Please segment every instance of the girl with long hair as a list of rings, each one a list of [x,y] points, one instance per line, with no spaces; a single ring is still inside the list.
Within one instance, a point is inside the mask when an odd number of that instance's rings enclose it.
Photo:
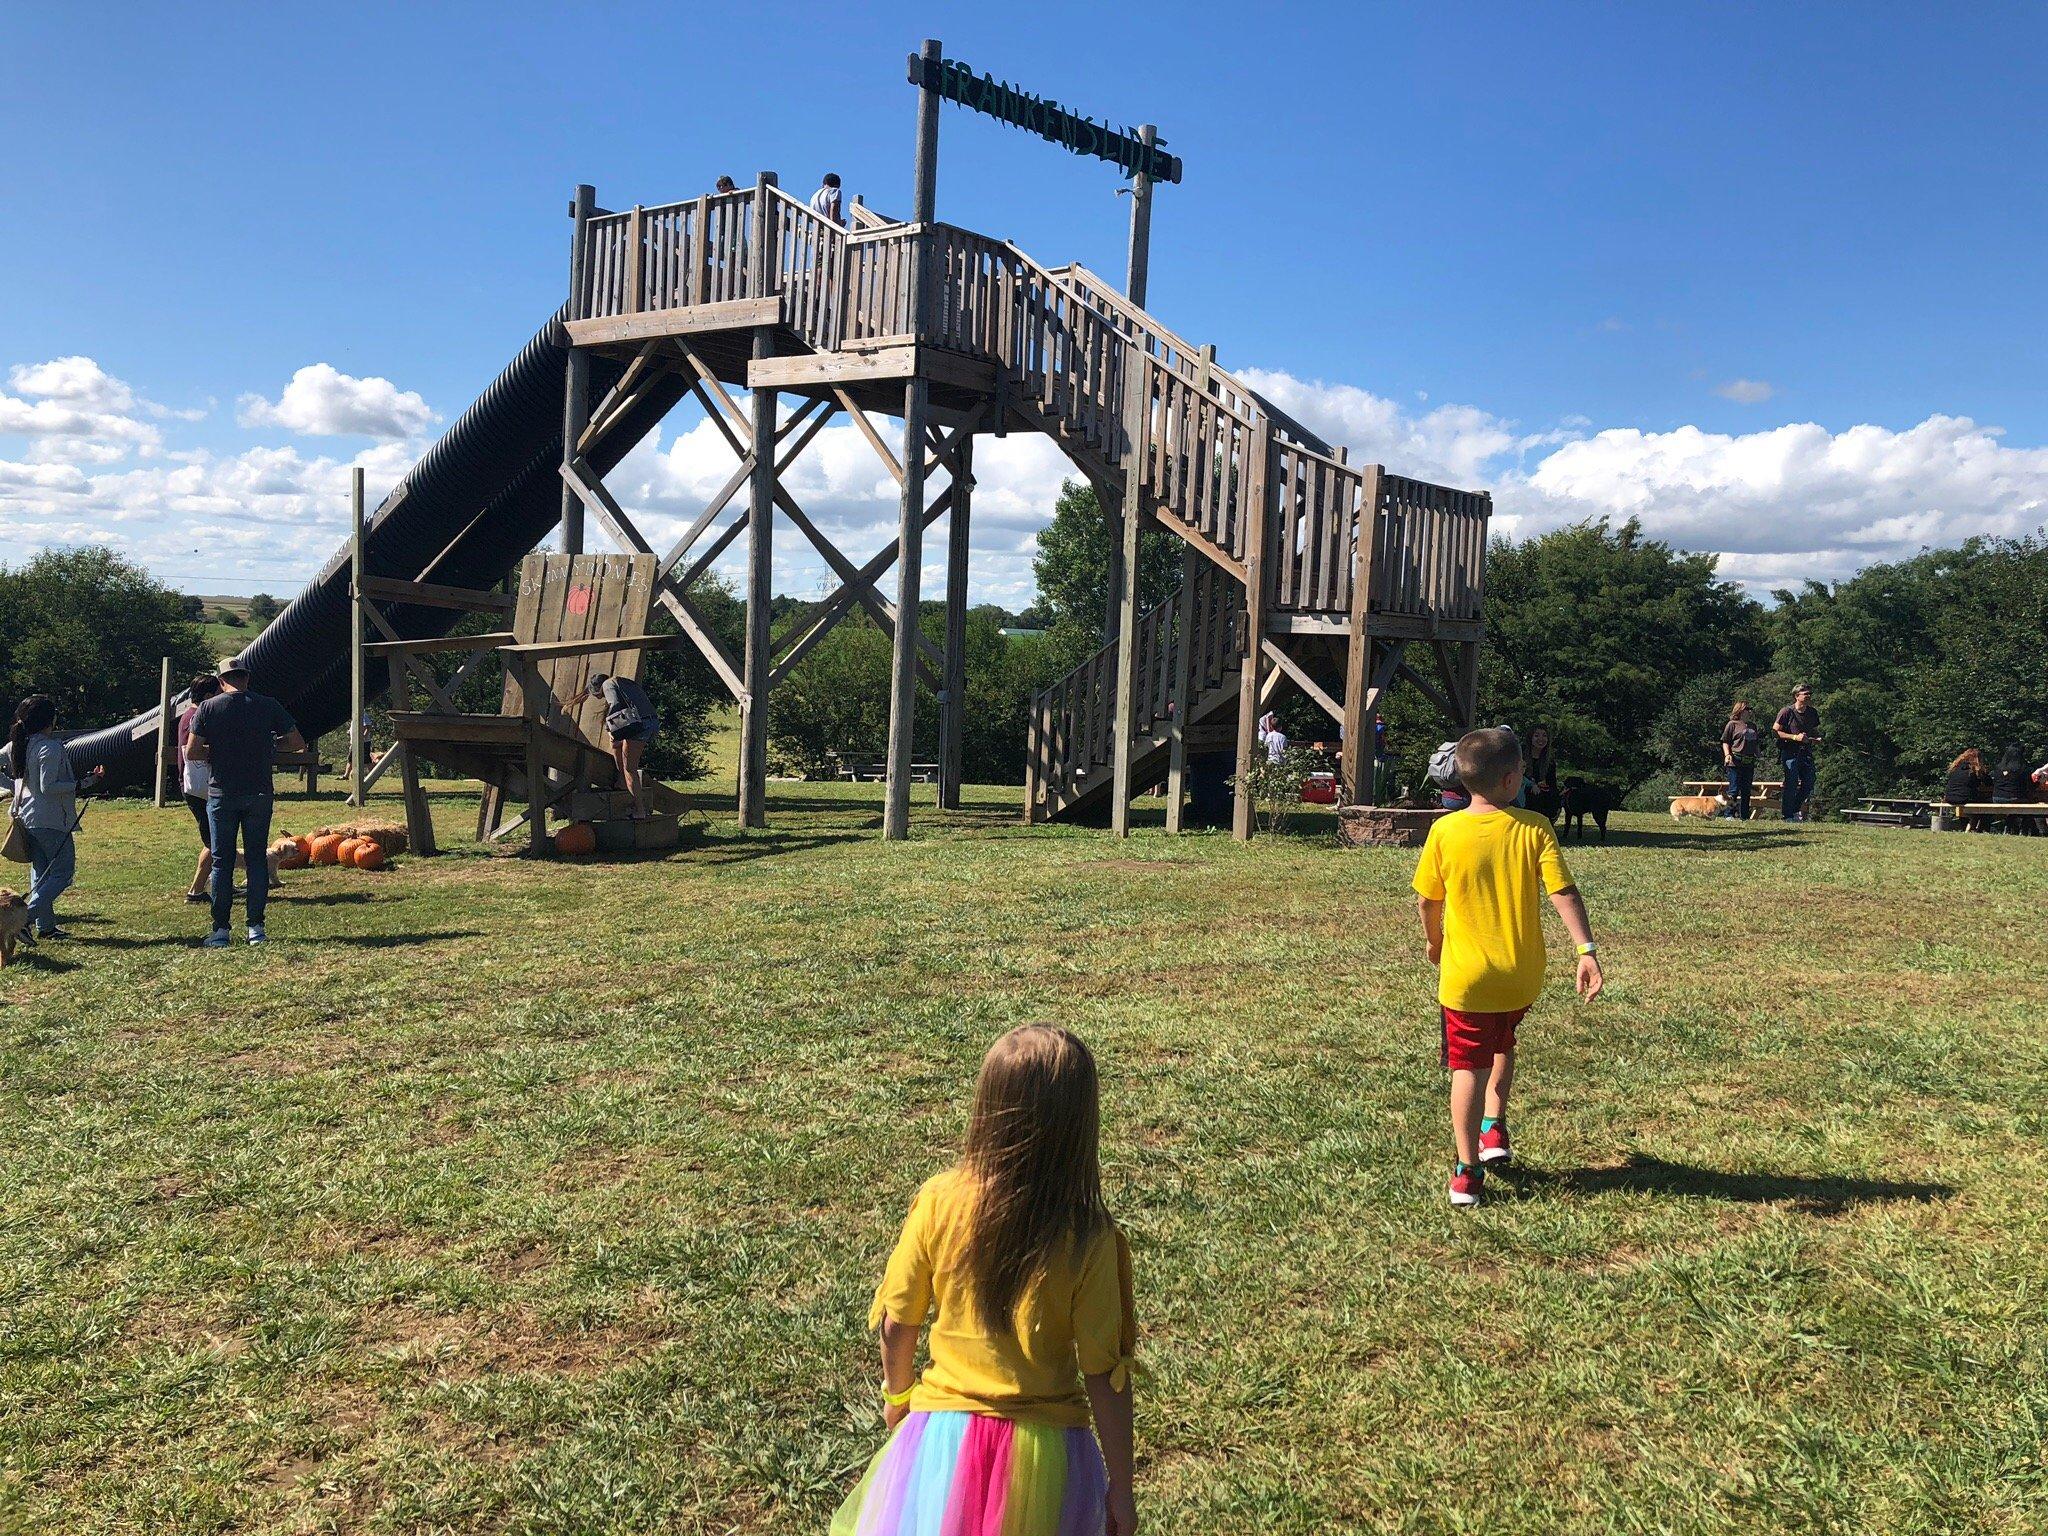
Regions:
[[[1084,1043],[1065,1029],[1027,1025],[1001,1037],[982,1062],[962,1156],[920,1189],[875,1298],[869,1325],[880,1327],[885,1423],[893,1434],[832,1521],[831,1536],[1128,1536],[1137,1529],[1132,1491],[1133,1411],[1129,1373],[1135,1329],[1128,1245],[1103,1204],[1099,1167],[1099,1093],[1095,1063]],[[918,1339],[929,1319],[929,1367],[913,1377]]]
[[[66,938],[56,921],[55,902],[76,876],[77,793],[98,783],[102,771],[96,769],[82,780],[76,774],[68,750],[55,732],[57,708],[50,696],[36,693],[21,701],[14,713],[8,740],[8,761],[13,780],[12,816],[20,823],[28,843],[31,880],[27,901],[30,920],[39,938]]]
[[[1948,767],[1943,794],[1944,801],[1951,806],[1961,806],[1981,801],[1987,796],[1991,785],[1991,776],[1984,763],[1980,749],[1971,747],[1960,753]]]

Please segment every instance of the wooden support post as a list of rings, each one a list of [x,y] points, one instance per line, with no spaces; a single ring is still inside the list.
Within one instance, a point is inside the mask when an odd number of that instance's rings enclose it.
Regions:
[[[565,467],[579,455],[578,445],[589,420],[590,357],[586,350],[571,345],[567,362],[563,427],[563,463]],[[570,316],[580,318],[587,299],[585,263],[587,227],[596,207],[593,186],[578,184],[570,206],[574,225],[570,271]],[[574,554],[583,552],[585,506],[566,483],[562,492],[560,534],[563,552]]]
[[[939,696],[940,738],[938,805],[954,811],[960,808],[964,758],[965,682],[965,643],[971,531],[972,436],[961,440],[949,464],[952,490],[949,518],[947,578],[942,686]]]
[[[358,808],[365,804],[368,749],[363,721],[366,707],[364,670],[365,618],[365,537],[364,470],[356,465],[351,476],[351,515],[350,644],[349,651],[350,707],[347,775],[350,786],[347,803]]]
[[[173,746],[176,736],[176,726],[171,714],[172,686],[172,657],[166,656],[161,660],[160,679],[160,705],[155,760],[155,781],[153,805],[161,809],[167,802],[167,790],[174,760]]]
[[[892,663],[891,704],[883,830],[885,841],[908,837],[908,807],[912,761],[921,584],[922,525],[930,387],[923,377],[912,377],[905,389],[904,475],[900,500],[898,555],[898,594]],[[914,175],[913,222],[928,226],[935,218],[936,177],[940,97],[930,82],[944,53],[940,41],[928,38],[923,44]],[[928,302],[930,237],[928,231],[913,238],[910,319],[912,337],[923,339]]]
[[[1383,466],[1371,463],[1362,470],[1362,490],[1352,571],[1352,592],[1343,704],[1340,780],[1345,796],[1351,803],[1370,804],[1374,798],[1375,730],[1367,695],[1371,691],[1373,642],[1370,633],[1370,603]]]
[[[943,47],[939,40],[927,39],[922,43],[916,154],[914,167],[913,222],[928,223],[935,219],[936,170],[938,142],[940,96],[930,82],[943,58]],[[921,447],[922,439],[915,437],[909,441]]]
[[[546,770],[541,746],[542,704],[546,691],[539,668],[522,657],[515,662],[521,686],[521,698],[525,727],[524,773],[526,785],[528,853],[537,857],[545,854],[548,844],[545,830]]]
[[[1138,130],[1138,136],[1145,149],[1144,166],[1133,176],[1131,217],[1126,294],[1132,304],[1141,309],[1146,305],[1149,271],[1149,244],[1153,190],[1153,181],[1149,171],[1152,150],[1157,140],[1156,125],[1144,124]]]
[[[1264,640],[1267,623],[1267,553],[1273,434],[1271,417],[1262,415],[1254,438],[1247,496],[1249,511],[1246,548],[1246,616],[1243,636],[1236,757],[1236,787],[1233,799],[1233,837],[1247,841],[1253,833],[1255,806],[1247,784],[1258,749],[1257,723],[1261,705],[1265,658]]]
[[[741,743],[737,793],[737,816],[742,827],[765,827],[765,800],[768,708],[773,658],[769,622],[772,597],[772,539],[776,476],[776,391],[756,386],[751,397],[753,464],[749,479],[748,556],[741,710]],[[754,333],[752,352],[757,361],[773,355],[773,330],[763,326]],[[766,175],[761,180],[762,196],[770,182]]]
[[[1121,495],[1120,559],[1115,567],[1122,579],[1114,598],[1117,604],[1115,694],[1112,712],[1111,763],[1112,768],[1111,831],[1118,838],[1129,836],[1137,681],[1140,664],[1136,652],[1141,562],[1143,465],[1150,387],[1149,361],[1135,347],[1127,354],[1134,367],[1125,381],[1124,483]]]
[[[1177,834],[1184,830],[1188,718],[1195,690],[1199,614],[1196,605],[1202,559],[1193,546],[1184,544],[1173,656],[1174,670],[1171,686],[1172,712],[1169,722],[1169,763],[1167,783],[1166,831]]]
[[[906,385],[904,479],[900,500],[898,553],[898,587],[893,642],[890,719],[883,828],[884,840],[900,840],[908,837],[909,793],[913,760],[914,722],[918,651],[926,455],[922,448],[929,408],[928,381],[915,377]]]

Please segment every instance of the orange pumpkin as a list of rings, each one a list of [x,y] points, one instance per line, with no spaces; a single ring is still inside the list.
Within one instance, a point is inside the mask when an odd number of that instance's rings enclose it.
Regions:
[[[311,839],[310,858],[313,865],[335,865],[338,860],[338,851],[343,840],[336,834],[327,834]]]
[[[555,834],[553,841],[554,850],[559,854],[567,856],[587,855],[596,849],[596,830],[587,822],[573,822]]]
[[[386,861],[386,856],[382,845],[373,839],[364,838],[358,840],[353,859],[353,863],[357,868],[365,870],[375,870],[383,867]]]
[[[302,859],[302,863],[311,863],[312,839],[309,835],[299,835],[293,840],[297,843]]]

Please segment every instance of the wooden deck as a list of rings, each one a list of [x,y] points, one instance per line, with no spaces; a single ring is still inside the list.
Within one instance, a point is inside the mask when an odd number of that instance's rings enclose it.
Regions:
[[[1155,614],[1123,619],[1132,655],[1113,645],[1033,703],[1032,814],[1060,814],[1110,781],[1130,791],[1132,757],[1175,752],[1161,723],[1207,713],[1236,697],[1241,756],[1257,711],[1281,682],[1301,687],[1346,730],[1345,781],[1365,789],[1360,751],[1381,692],[1404,681],[1434,700],[1455,727],[1472,721],[1491,497],[1356,464],[1218,364],[1214,347],[1194,346],[1083,267],[1045,268],[1009,243],[941,222],[890,222],[861,209],[850,226],[824,218],[765,177],[753,188],[581,217],[568,334],[573,344],[627,360],[629,384],[590,414],[584,446],[659,375],[682,374],[739,451],[774,424],[774,407],[749,426],[722,386],[802,397],[812,409],[801,440],[837,412],[859,425],[910,497],[924,471],[897,459],[867,418],[920,412],[920,433],[937,421],[939,459],[964,472],[960,442],[978,432],[1036,431],[1051,437],[1110,507],[1176,534],[1191,550],[1183,596]],[[1182,677],[1179,628],[1196,617],[1231,629],[1233,653]],[[872,573],[820,546],[854,598],[878,612]],[[809,529],[776,479],[787,458],[749,495]],[[572,462],[564,478],[611,526],[626,522]],[[967,493],[956,474],[947,495],[960,523]],[[965,544],[950,557],[964,579]]]

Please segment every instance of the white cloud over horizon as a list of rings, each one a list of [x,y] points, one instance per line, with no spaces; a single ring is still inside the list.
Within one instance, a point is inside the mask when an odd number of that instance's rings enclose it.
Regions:
[[[1495,493],[1497,530],[1519,537],[1592,517],[1637,517],[1655,538],[1720,555],[1723,574],[1756,590],[1848,576],[1863,565],[1980,535],[2022,536],[2048,523],[2048,447],[2011,447],[1996,428],[1941,414],[1904,428],[1787,423],[1741,434],[1607,427],[1570,415],[1534,430],[1470,404],[1405,405],[1357,386],[1247,370],[1246,381],[1319,432],[1405,474]],[[355,379],[321,363],[298,369],[276,400],[244,395],[237,421],[252,431],[378,439],[358,454],[307,453],[289,442],[258,442],[234,452],[166,441],[167,425],[194,416],[155,405],[89,357],[68,357],[10,367],[0,399],[0,510],[9,561],[49,547],[105,541],[187,590],[292,593],[315,574],[345,536],[348,467],[364,465],[373,506],[417,458],[439,416],[420,395],[381,378]],[[1050,439],[1016,434],[976,442],[973,596],[1021,608],[1032,596],[1031,558],[1061,482],[1075,473]],[[788,476],[789,492],[857,564],[894,541],[897,486],[854,426],[837,421],[819,433]],[[679,412],[614,469],[607,482],[659,548],[675,538],[735,468],[734,454],[712,424]],[[776,520],[777,588],[811,595],[831,576],[789,519]],[[943,589],[944,520],[928,534],[925,592]],[[737,575],[745,541],[735,541],[718,566]]]
[[[238,402],[237,422],[244,427],[281,427],[301,435],[362,435],[389,442],[417,437],[441,419],[418,393],[402,390],[383,377],[358,378],[341,372],[325,362],[298,368],[275,403],[258,394],[244,394]]]
[[[1765,402],[1772,398],[1777,391],[1769,382],[1744,378],[1737,378],[1715,387],[1714,393],[1725,399],[1741,404],[1756,404]]]

